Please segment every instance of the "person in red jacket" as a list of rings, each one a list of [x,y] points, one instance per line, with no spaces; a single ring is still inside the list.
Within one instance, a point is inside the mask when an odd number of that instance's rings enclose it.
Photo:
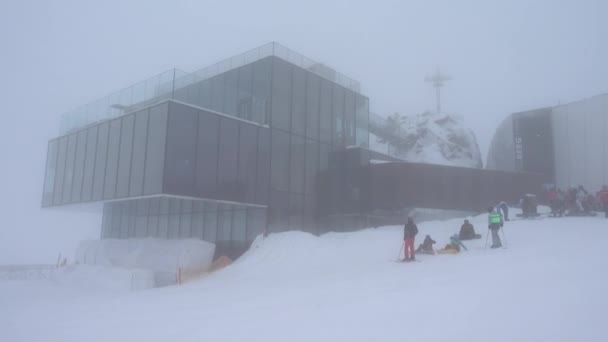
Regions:
[[[558,213],[558,193],[555,188],[552,188],[547,194],[547,199],[551,209],[551,216],[555,217]]]
[[[405,256],[403,261],[415,261],[415,251],[414,247],[415,237],[418,233],[418,229],[412,217],[408,217],[408,221],[404,227],[404,246]]]
[[[597,194],[598,199],[602,205],[605,213],[605,217],[608,218],[608,186],[604,185],[601,191]]]

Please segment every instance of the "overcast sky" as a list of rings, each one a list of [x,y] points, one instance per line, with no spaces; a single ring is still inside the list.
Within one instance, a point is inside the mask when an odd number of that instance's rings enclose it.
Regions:
[[[5,193],[0,200],[3,222],[0,226],[0,262],[32,256],[35,249],[45,249],[46,255],[61,248],[42,243],[23,244],[27,236],[73,240],[98,234],[98,217],[86,218],[60,212],[39,210],[47,140],[56,135],[61,113],[173,67],[188,71],[195,70],[270,41],[277,41],[360,81],[364,93],[370,97],[371,110],[383,116],[392,113],[415,114],[435,107],[433,90],[423,78],[439,66],[454,78],[444,89],[443,110],[462,115],[477,136],[484,158],[492,135],[499,122],[512,112],[577,100],[608,91],[608,1],[511,0],[503,1],[283,1],[76,1],[4,1],[0,3],[0,91],[2,124],[0,128],[0,189]]]

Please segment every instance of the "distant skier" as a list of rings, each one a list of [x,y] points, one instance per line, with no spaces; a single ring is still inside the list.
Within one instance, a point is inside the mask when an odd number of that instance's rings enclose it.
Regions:
[[[508,215],[508,211],[509,209],[507,203],[503,201],[501,201],[496,207],[496,211],[497,209],[498,213],[502,214],[504,221],[509,221]]]
[[[579,212],[583,213],[587,211],[585,207],[584,209],[583,203],[588,194],[588,193],[581,184],[578,188],[576,191],[575,199],[577,208],[578,208]]]
[[[600,202],[605,213],[605,217],[608,218],[608,186],[604,185],[601,190],[597,195],[598,199]]]
[[[492,236],[492,243],[491,248],[497,248],[502,247],[502,245],[498,232],[501,227],[503,227],[503,220],[501,215],[492,207],[488,208],[488,218],[488,227],[491,232]]]
[[[412,217],[408,217],[408,221],[404,227],[404,244],[405,256],[403,261],[415,261],[415,252],[414,248],[415,237],[418,233],[418,229]]]
[[[424,240],[422,244],[421,243],[417,249],[416,248],[416,253],[418,253],[434,255],[435,253],[433,246],[433,244],[437,243],[429,236],[431,235],[426,235]]]
[[[463,224],[460,229],[459,234],[459,239],[462,240],[470,240],[477,239],[481,237],[481,235],[475,233],[474,226],[470,223],[468,219],[465,219]]]

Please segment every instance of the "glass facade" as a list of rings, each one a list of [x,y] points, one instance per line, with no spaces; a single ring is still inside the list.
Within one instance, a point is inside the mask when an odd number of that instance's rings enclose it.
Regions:
[[[48,147],[47,167],[43,195],[43,206],[50,206],[131,197],[145,194],[160,194],[162,189],[162,176],[164,168],[164,155],[168,105],[166,103],[154,107],[123,116],[101,124],[88,127],[68,135],[50,141]],[[145,186],[144,179],[148,179]]]
[[[329,169],[330,153],[353,145],[368,146],[369,99],[349,87],[338,82],[332,73],[321,73],[273,54],[222,72],[192,80],[174,90],[171,98],[157,104],[130,106],[140,110],[86,127],[50,142],[42,205],[53,206],[68,203],[107,200],[104,208],[103,237],[125,238],[150,236],[166,238],[196,237],[226,245],[250,241],[259,233],[289,230],[320,231],[318,201],[319,175]]]
[[[105,202],[103,210],[102,237],[123,239],[128,238],[142,238],[149,237],[174,239],[197,238],[216,243],[219,248],[241,250],[257,236],[265,232],[266,222],[265,208],[235,204],[209,202],[201,200],[159,196],[155,197],[124,201]]]

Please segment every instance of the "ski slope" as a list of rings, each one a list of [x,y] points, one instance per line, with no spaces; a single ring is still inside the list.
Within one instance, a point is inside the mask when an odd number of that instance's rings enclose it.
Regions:
[[[469,250],[458,255],[418,256],[419,263],[395,263],[401,241],[402,227],[386,227],[350,233],[332,233],[317,237],[299,232],[280,233],[256,241],[251,250],[231,266],[204,279],[184,285],[135,292],[101,290],[42,279],[27,281],[0,281],[0,340],[7,341],[321,341],[575,341],[605,341],[604,318],[608,301],[608,260],[604,248],[608,239],[608,220],[601,217],[587,218],[566,218],[511,221],[504,227],[509,248],[495,250],[483,249],[487,228],[486,215],[471,219],[483,239],[465,242]],[[426,234],[431,234],[441,248],[460,227],[462,219],[421,223],[416,243],[420,243]]]

